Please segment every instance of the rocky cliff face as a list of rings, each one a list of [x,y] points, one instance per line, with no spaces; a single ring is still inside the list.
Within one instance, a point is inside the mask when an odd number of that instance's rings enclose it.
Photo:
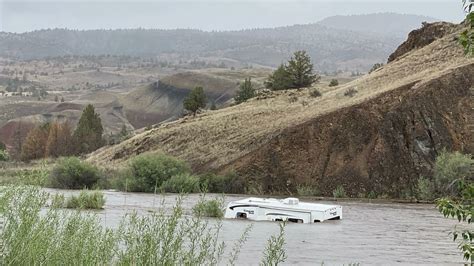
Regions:
[[[444,148],[472,153],[472,129],[469,125],[471,104],[470,89],[474,84],[474,64],[470,64],[428,82],[410,84],[384,94],[372,100],[319,117],[298,126],[287,129],[264,146],[221,169],[223,171],[233,169],[251,181],[262,185],[263,191],[294,191],[296,184],[315,184],[322,193],[329,195],[339,185],[343,185],[347,192],[353,195],[362,192],[386,193],[396,197],[412,189],[420,176],[430,177],[436,155]]]
[[[395,60],[405,54],[411,51],[425,46],[435,41],[436,40],[445,36],[449,33],[455,31],[456,25],[451,23],[443,22],[436,22],[434,23],[423,23],[422,28],[414,30],[408,34],[408,39],[397,48],[396,51],[389,56],[388,61],[389,63]]]

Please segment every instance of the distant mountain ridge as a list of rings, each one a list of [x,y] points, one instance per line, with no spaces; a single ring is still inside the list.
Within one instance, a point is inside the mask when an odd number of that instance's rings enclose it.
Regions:
[[[19,34],[11,33],[0,33],[0,57],[9,57],[23,59],[29,59],[70,55],[99,55],[106,54],[151,57],[164,57],[172,55],[180,60],[189,60],[199,57],[226,58],[239,61],[246,64],[256,64],[274,67],[285,61],[296,50],[307,50],[313,59],[318,70],[368,70],[374,63],[385,61],[390,53],[404,40],[402,32],[408,33],[415,24],[421,25],[424,17],[391,14],[385,17],[385,25],[391,25],[389,30],[397,33],[393,35],[381,33],[377,26],[364,30],[365,22],[385,15],[375,14],[376,15],[353,16],[329,18],[318,23],[265,29],[257,29],[236,31],[208,32],[197,30],[151,30],[141,29],[119,30],[90,30],[84,31],[63,29],[43,30]],[[409,18],[410,23],[402,23],[399,29],[395,26],[403,19]]]
[[[386,35],[401,37],[405,38],[408,33],[412,30],[420,27],[421,22],[432,22],[439,21],[439,19],[425,16],[391,13],[377,13],[373,14],[340,16],[335,16],[329,17],[317,22],[317,24],[337,29],[341,29]]]

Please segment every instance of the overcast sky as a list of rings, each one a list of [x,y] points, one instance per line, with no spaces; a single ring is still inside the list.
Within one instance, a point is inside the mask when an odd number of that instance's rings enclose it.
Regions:
[[[97,1],[65,0],[46,1],[42,0],[0,0],[0,31],[15,32],[22,32],[50,28],[91,29],[146,28],[172,29],[179,28],[189,28],[207,30],[236,30],[240,29],[282,26],[298,24],[314,23],[328,16],[388,12],[423,15],[454,22],[462,21],[463,17],[461,0],[404,0],[400,1],[390,0],[365,1],[351,0],[253,0],[173,0],[124,1],[101,0]]]

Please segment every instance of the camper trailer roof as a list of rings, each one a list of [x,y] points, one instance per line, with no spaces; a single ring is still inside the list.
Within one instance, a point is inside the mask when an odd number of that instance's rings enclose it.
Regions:
[[[282,200],[271,198],[258,198],[252,197],[232,202],[234,206],[242,204],[249,205],[256,205],[260,207],[275,208],[280,208],[301,210],[308,211],[325,211],[339,206],[336,205],[332,205],[312,203],[303,202],[299,202],[299,200],[295,198],[287,198]]]

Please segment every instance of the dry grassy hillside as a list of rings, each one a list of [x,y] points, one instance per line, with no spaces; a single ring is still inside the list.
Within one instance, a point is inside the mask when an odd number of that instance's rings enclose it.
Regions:
[[[139,128],[165,121],[171,121],[183,116],[183,100],[194,87],[199,86],[203,87],[208,99],[210,105],[213,101],[219,107],[226,106],[228,101],[234,96],[237,89],[240,76],[246,73],[242,71],[236,71],[237,76],[229,76],[227,71],[219,70],[211,71],[208,70],[204,71],[188,71],[165,77],[156,82],[133,90],[119,99],[120,104],[122,104],[127,118],[136,128]]]
[[[334,121],[342,122],[337,126],[351,128],[349,123],[336,118],[340,110],[354,110],[362,104],[366,104],[371,117],[361,117],[365,119],[388,115],[378,110],[371,110],[370,103],[377,100],[379,105],[394,106],[403,102],[405,95],[400,92],[407,91],[416,93],[424,88],[433,86],[440,83],[444,86],[436,86],[440,90],[450,90],[449,84],[468,88],[473,85],[474,59],[465,57],[455,38],[460,30],[460,26],[452,26],[452,32],[428,45],[408,53],[369,75],[364,76],[354,81],[331,89],[324,87],[322,97],[314,98],[310,96],[311,89],[270,93],[240,105],[206,113],[193,118],[185,118],[159,127],[141,134],[121,144],[100,150],[90,156],[89,160],[102,164],[120,164],[140,153],[151,151],[161,151],[178,157],[187,161],[197,170],[224,170],[235,169],[244,174],[252,174],[251,167],[258,167],[259,160],[267,160],[264,155],[251,157],[263,149],[268,152],[282,148],[273,142],[277,140],[284,141],[281,136],[288,136],[289,132],[297,133],[305,123],[324,116],[329,123],[321,126],[331,127],[331,116],[334,115]],[[286,175],[293,169],[298,169],[298,162],[284,166],[277,163],[276,167],[283,167],[280,172]],[[352,97],[343,95],[349,89],[354,89],[359,92]],[[306,176],[300,177],[300,182],[305,182],[313,178],[309,172]],[[285,156],[293,156],[300,151],[294,150]],[[314,128],[314,133],[327,134],[332,132],[321,132]],[[353,123],[357,124],[361,118],[354,117]],[[424,95],[418,95],[418,96],[422,102]],[[280,159],[284,159],[285,154],[280,154]],[[344,161],[338,161],[339,166],[343,165]],[[250,156],[254,161],[245,160]],[[354,131],[356,135],[365,133]],[[463,82],[456,85],[458,79]],[[303,160],[311,161],[312,157]],[[447,135],[443,138],[452,138]],[[334,172],[339,168],[334,167]],[[456,136],[462,133],[456,132]],[[365,175],[371,175],[365,171]]]

